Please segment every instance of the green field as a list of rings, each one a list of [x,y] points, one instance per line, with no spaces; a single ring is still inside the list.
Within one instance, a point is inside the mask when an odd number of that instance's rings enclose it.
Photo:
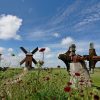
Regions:
[[[100,92],[100,69],[95,69],[95,73],[90,75],[93,82],[92,83],[92,87],[88,88],[85,87],[81,90],[78,88],[75,89],[71,88],[71,91],[64,91],[64,89],[67,85],[68,80],[69,82],[69,76],[66,70],[67,69],[62,69],[60,68],[52,69],[53,68],[46,70],[37,69],[26,72],[22,72],[24,71],[21,69],[7,69],[9,70],[5,71],[6,72],[0,71],[0,100],[97,100],[98,99],[93,99],[95,95],[96,96],[99,96]]]

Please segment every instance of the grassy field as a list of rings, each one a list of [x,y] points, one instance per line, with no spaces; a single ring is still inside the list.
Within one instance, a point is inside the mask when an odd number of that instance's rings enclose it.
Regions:
[[[100,91],[100,69],[95,69],[95,73],[90,75],[92,76],[91,77],[93,86],[88,88],[83,86],[82,86],[83,88],[82,89],[78,88],[71,88],[71,84],[69,84],[69,76],[66,70],[67,69],[63,69],[59,68],[58,69],[54,69],[42,70],[41,69],[33,70],[27,72],[23,72],[23,70],[21,69],[8,69],[8,70],[4,72],[0,71],[0,100],[98,100],[100,99],[95,99],[99,97]],[[18,77],[19,76],[21,77]]]

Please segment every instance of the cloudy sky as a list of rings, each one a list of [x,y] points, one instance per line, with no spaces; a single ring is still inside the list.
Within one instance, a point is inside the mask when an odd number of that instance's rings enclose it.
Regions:
[[[97,51],[97,54],[100,55],[100,4],[100,0],[0,0],[0,52],[3,54],[2,59],[6,59],[9,63],[14,64],[13,63],[17,65],[24,56],[22,52],[19,47],[22,46],[26,48],[28,49],[26,50],[31,50],[37,47],[38,46],[39,48],[44,47],[46,48],[45,55],[45,66],[53,67],[59,65],[60,65],[64,66],[63,62],[58,59],[57,57],[59,53],[62,53],[66,51],[68,47],[71,43],[75,43],[77,47],[77,53],[82,55],[84,54],[88,54],[89,42],[93,42]],[[34,57],[38,60],[40,59],[41,61],[42,57],[42,53],[37,52]],[[12,58],[9,54],[14,53],[16,56]]]

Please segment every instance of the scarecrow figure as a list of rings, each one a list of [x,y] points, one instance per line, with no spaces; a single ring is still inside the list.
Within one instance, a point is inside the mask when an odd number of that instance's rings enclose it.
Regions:
[[[82,55],[76,55],[75,50],[76,52],[76,48],[75,44],[72,44],[69,48],[69,49],[66,53],[62,54],[60,54],[58,58],[60,59],[66,64],[68,68],[67,67],[68,72],[70,75],[70,81],[74,86],[72,87],[77,87],[75,86],[77,82],[78,80],[78,82],[82,80],[83,82],[84,80],[83,84],[85,84],[86,82],[87,86],[91,86],[90,77],[89,71],[88,70],[86,66],[85,59],[87,58],[80,56]]]

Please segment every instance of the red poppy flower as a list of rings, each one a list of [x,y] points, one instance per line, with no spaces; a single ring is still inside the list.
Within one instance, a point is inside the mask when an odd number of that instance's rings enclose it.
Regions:
[[[71,85],[73,84],[70,82],[67,83],[69,87]]]
[[[78,81],[82,83],[85,81],[83,80]]]
[[[91,91],[90,93],[91,97],[93,94]]]
[[[65,93],[66,92],[70,92],[71,91],[71,87],[67,86],[64,88]]]
[[[47,80],[47,81],[51,79],[48,77],[44,77],[44,81]]]
[[[42,48],[38,51],[40,52],[44,52],[45,50],[45,48]]]
[[[94,100],[100,100],[99,96],[98,95],[94,95]]]
[[[76,76],[80,76],[80,73],[75,73]]]
[[[48,77],[46,77],[46,80],[50,80],[50,78]]]

